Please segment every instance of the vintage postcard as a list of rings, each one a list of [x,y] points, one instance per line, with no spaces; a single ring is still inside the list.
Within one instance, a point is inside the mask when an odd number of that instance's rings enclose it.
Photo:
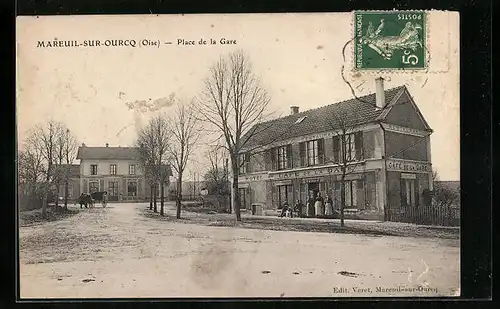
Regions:
[[[459,13],[446,11],[395,10],[333,13],[88,16],[26,16],[17,18],[17,87],[19,299],[87,298],[342,297],[435,297],[460,296]]]

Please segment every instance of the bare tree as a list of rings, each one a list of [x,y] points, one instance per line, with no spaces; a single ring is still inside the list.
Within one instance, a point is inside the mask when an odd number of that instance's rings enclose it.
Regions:
[[[205,87],[200,97],[197,110],[201,119],[216,128],[224,142],[231,161],[233,183],[232,184],[232,198],[236,219],[241,222],[240,205],[240,199],[238,191],[238,179],[241,162],[239,155],[245,144],[256,132],[258,128],[256,124],[263,121],[264,114],[270,101],[268,93],[262,86],[259,78],[254,73],[249,59],[241,50],[222,58],[210,68],[210,76],[204,80]]]
[[[156,150],[154,142],[154,137],[153,130],[152,126],[148,126],[139,132],[138,139],[136,143],[138,150],[140,166],[142,170],[150,190],[150,210],[153,210],[153,202],[155,191],[155,185],[156,181],[154,173],[154,163],[156,160]],[[154,209],[156,213],[156,200]]]
[[[359,115],[354,111],[347,110],[343,105],[336,109],[332,109],[328,118],[329,120],[330,126],[334,131],[333,143],[334,155],[330,162],[324,162],[338,164],[340,175],[340,218],[341,226],[344,226],[344,212],[346,205],[346,176],[355,171],[357,166],[359,165],[363,157],[363,152],[362,135],[359,130],[359,126],[356,125]]]
[[[170,118],[171,137],[172,137],[167,149],[173,168],[177,174],[176,199],[176,218],[180,219],[181,215],[182,185],[182,178],[189,159],[193,152],[200,137],[200,131],[197,125],[197,119],[195,115],[192,102],[188,104],[178,101],[173,114]]]
[[[157,156],[156,169],[158,182],[160,186],[160,215],[163,216],[164,214],[165,192],[164,189],[165,185],[168,181],[169,175],[166,167],[167,167],[169,161],[168,150],[169,149],[170,131],[168,123],[166,118],[159,116],[152,119],[152,124],[154,128],[156,144],[157,152]]]
[[[224,164],[224,160],[227,156],[226,152],[224,147],[218,144],[214,145],[210,145],[206,152],[206,156],[208,159],[210,165],[208,171],[204,175],[204,180],[207,188],[210,194],[226,194],[229,188],[230,187],[226,188],[227,184],[227,172]]]
[[[23,150],[19,152],[18,161],[18,176],[22,196],[27,198],[27,206],[30,207],[33,203],[37,203],[36,208],[40,200],[41,192],[40,182],[43,180],[43,159],[40,150],[32,145],[28,144],[24,148]],[[20,204],[21,206],[21,199]]]
[[[43,175],[43,183],[41,183],[43,194],[42,215],[46,215],[47,206],[49,194],[55,191],[54,184],[58,182],[61,177],[62,170],[56,166],[61,162],[61,157],[64,153],[64,151],[58,151],[61,149],[60,145],[62,140],[60,136],[64,136],[67,129],[65,124],[53,121],[50,121],[44,125],[38,125],[33,128],[26,139],[26,147],[32,151],[36,151],[40,154],[41,160],[41,171]]]
[[[76,157],[76,153],[78,148],[78,144],[75,138],[69,129],[67,129],[62,136],[61,143],[62,155],[65,165],[64,163],[63,177],[65,194],[64,195],[64,208],[67,209],[69,188],[69,181],[71,177],[71,167],[73,162]]]
[[[169,136],[170,132],[166,118],[160,116],[156,116],[150,120],[146,128],[142,129],[139,135],[137,142],[140,164],[148,183],[150,187],[150,210],[154,205],[154,212],[157,212],[156,188],[160,184],[160,215],[164,216],[164,185],[167,180],[168,182],[168,172],[166,168],[168,160],[167,151],[169,140]]]

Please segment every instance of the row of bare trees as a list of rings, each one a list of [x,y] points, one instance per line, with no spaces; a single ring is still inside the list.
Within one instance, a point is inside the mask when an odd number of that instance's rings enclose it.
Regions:
[[[152,118],[147,125],[139,134],[137,144],[141,165],[150,188],[150,209],[157,213],[156,191],[156,187],[160,185],[160,215],[164,216],[164,200],[165,194],[164,187],[168,182],[170,174],[170,168],[173,168],[177,175],[176,186],[176,217],[180,219],[181,213],[182,189],[182,178],[188,162],[200,137],[201,130],[196,121],[192,103],[185,103],[181,101],[177,101],[174,112],[169,115],[160,114]]]
[[[64,185],[64,208],[67,209],[68,198],[68,187],[71,169],[71,164],[75,158],[78,145],[75,138],[69,129],[64,123],[55,121],[50,121],[45,124],[39,124],[29,131],[27,136],[21,145],[18,158],[19,182],[22,185],[24,192],[28,197],[30,202],[38,202],[41,198],[42,204],[42,215],[46,215],[48,200],[51,196],[55,198],[56,208],[58,205],[61,185]]]
[[[141,132],[137,142],[140,154],[141,163],[151,189],[151,202],[150,207],[156,211],[156,197],[154,188],[165,181],[162,177],[160,167],[168,164],[173,168],[177,176],[176,197],[177,218],[181,218],[182,182],[184,172],[195,148],[200,140],[201,132],[208,133],[215,136],[210,157],[212,165],[210,175],[216,182],[220,182],[223,176],[228,181],[228,166],[224,170],[213,164],[220,161],[220,150],[225,151],[230,160],[232,175],[232,186],[231,191],[233,208],[237,220],[241,221],[240,208],[240,198],[238,194],[238,178],[241,165],[239,154],[252,135],[252,131],[255,125],[263,120],[266,109],[270,101],[267,91],[263,88],[259,79],[253,72],[249,59],[241,50],[222,57],[210,68],[209,75],[204,82],[204,87],[199,96],[188,103],[177,102],[175,111],[166,115],[156,115]],[[163,192],[161,192],[161,204],[160,213],[163,214]]]

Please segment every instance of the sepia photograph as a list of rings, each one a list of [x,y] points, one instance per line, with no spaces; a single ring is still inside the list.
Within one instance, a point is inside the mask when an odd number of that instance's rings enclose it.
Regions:
[[[20,299],[156,298],[451,297],[460,297],[460,42],[459,13],[449,11],[394,10],[327,13],[44,16],[21,16],[16,19],[17,228]]]

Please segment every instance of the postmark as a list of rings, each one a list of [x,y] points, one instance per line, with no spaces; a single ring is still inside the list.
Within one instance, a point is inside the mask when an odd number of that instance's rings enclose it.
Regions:
[[[424,70],[427,68],[428,56],[426,52],[426,13],[423,11],[355,11],[354,16],[354,67],[356,71],[371,70]]]

